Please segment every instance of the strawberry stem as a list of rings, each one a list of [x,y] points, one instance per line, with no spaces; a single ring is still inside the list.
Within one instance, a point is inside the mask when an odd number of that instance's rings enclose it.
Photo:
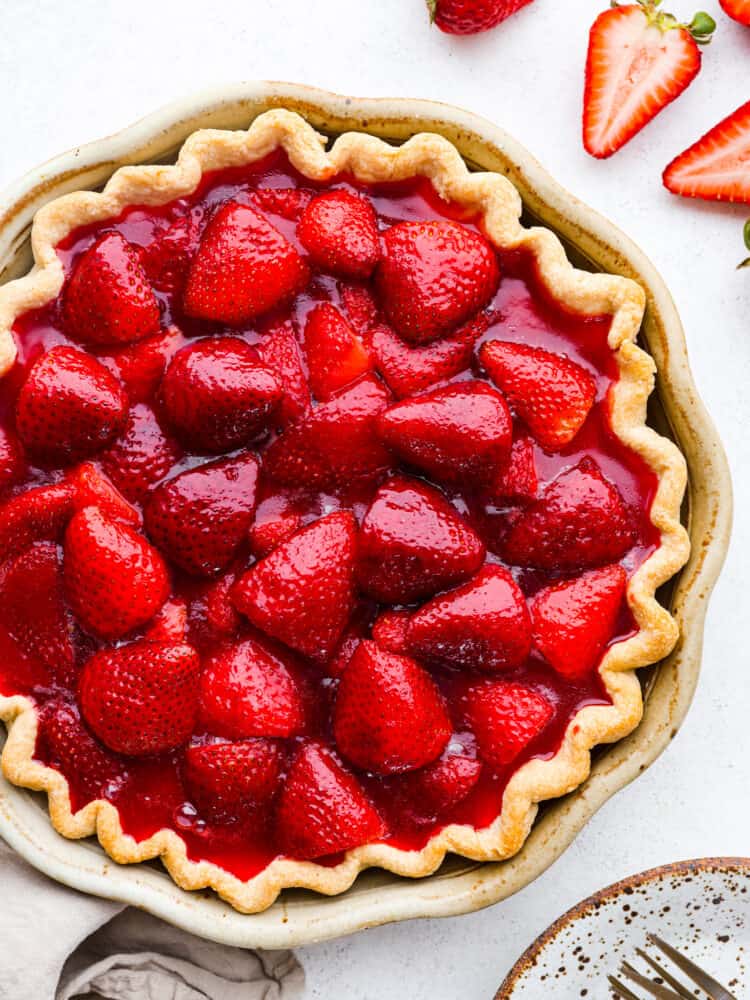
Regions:
[[[680,22],[674,15],[659,10],[662,0],[635,0],[643,9],[649,24],[658,28],[663,32],[675,29],[686,30],[698,45],[709,44],[716,29],[716,22],[707,12],[698,12],[689,23]],[[619,6],[619,0],[611,0],[611,5],[614,9]],[[437,0],[428,0],[428,3],[433,3]]]
[[[744,225],[743,233],[745,246],[750,252],[750,218]],[[748,257],[738,265],[738,269],[750,267],[750,257]]]
[[[433,23],[435,22],[437,11],[437,0],[426,0],[429,13],[430,17],[430,22]]]

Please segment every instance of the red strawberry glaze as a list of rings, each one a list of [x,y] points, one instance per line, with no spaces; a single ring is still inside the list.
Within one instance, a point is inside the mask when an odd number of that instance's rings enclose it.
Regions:
[[[144,266],[159,304],[162,329],[173,331],[164,349],[165,362],[196,336],[237,336],[254,347],[262,343],[264,332],[291,320],[305,366],[304,333],[306,314],[319,302],[330,302],[347,316],[347,284],[333,274],[314,270],[311,284],[291,303],[251,323],[231,328],[186,317],[180,307],[182,282],[161,280],[154,272],[185,275],[203,228],[217,206],[229,200],[256,208],[304,255],[294,213],[273,213],[274,199],[254,194],[259,189],[299,190],[305,199],[331,185],[318,185],[298,175],[279,152],[253,166],[206,175],[195,193],[161,208],[128,208],[117,220],[76,230],[57,249],[67,275],[103,230],[115,230],[143,252]],[[636,542],[621,562],[630,576],[659,543],[648,516],[658,482],[644,462],[613,436],[605,396],[617,378],[617,365],[607,344],[610,317],[584,319],[565,312],[545,294],[527,255],[499,254],[502,281],[485,314],[489,324],[476,346],[491,338],[523,343],[564,354],[594,377],[597,399],[579,434],[563,449],[550,453],[533,443],[540,493],[560,472],[591,456],[634,513]],[[212,823],[202,817],[187,796],[183,748],[153,758],[118,757],[113,780],[103,783],[127,833],[141,841],[165,826],[184,838],[190,858],[210,860],[244,880],[258,873],[278,855],[272,822]],[[552,720],[508,767],[493,767],[485,762],[478,781],[468,795],[437,818],[421,816],[404,806],[398,776],[380,777],[354,770],[355,776],[389,828],[388,843],[407,849],[418,848],[448,823],[466,823],[482,829],[498,817],[507,780],[526,760],[554,756],[570,721],[586,705],[608,703],[609,698],[596,671],[575,682],[561,677],[534,651],[525,664],[501,675],[501,680],[532,687],[553,706]],[[387,470],[376,478],[320,491],[279,486],[260,477],[255,518],[260,524],[282,517],[297,518],[300,528],[336,510],[350,509],[360,522]],[[463,209],[442,202],[426,180],[414,180],[394,185],[367,186],[339,176],[331,184],[371,198],[381,232],[399,221],[450,219],[480,231]],[[18,318],[14,328],[19,360],[0,388],[0,430],[12,432],[15,397],[33,360],[56,344],[72,344],[64,332],[60,303],[56,302]],[[0,626],[0,694],[30,693],[40,705],[55,700],[71,705],[77,695],[28,659]],[[497,563],[509,521],[519,509],[467,489],[435,482],[486,544],[489,561]],[[322,666],[301,658],[301,690],[310,708],[306,734],[284,741],[287,768],[302,741],[314,738],[333,745],[331,713],[338,681]],[[445,753],[477,757],[476,742],[464,723],[467,685],[488,676],[430,667],[455,728]],[[191,628],[205,611],[207,582],[189,578],[171,564],[172,597],[187,603]],[[36,754],[40,760],[62,771],[70,784],[73,809],[81,808],[92,795],[56,754],[41,725]],[[389,609],[359,594],[349,635],[368,635],[377,616]],[[30,467],[7,495],[64,479],[68,470]],[[556,578],[554,573],[514,568],[513,573],[527,599]],[[73,637],[78,669],[102,643],[75,629]],[[243,617],[229,614],[227,642],[258,635]],[[624,604],[609,644],[633,634],[635,625]],[[208,461],[205,455],[178,453],[170,476]],[[249,534],[230,569],[239,578],[252,562]],[[115,373],[118,347],[87,348]],[[487,379],[476,361],[449,381]],[[163,420],[157,394],[132,402],[149,406]],[[278,432],[274,429],[251,446],[261,454]],[[211,742],[216,737],[197,730],[192,744]],[[341,860],[340,853],[317,860],[332,865]],[[170,231],[164,250],[159,247],[160,236]],[[393,473],[407,472],[394,461]],[[210,624],[200,634],[215,635]],[[212,650],[199,647],[204,659]]]

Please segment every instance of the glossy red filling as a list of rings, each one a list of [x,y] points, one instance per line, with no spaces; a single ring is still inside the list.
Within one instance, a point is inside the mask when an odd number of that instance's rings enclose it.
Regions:
[[[532,260],[520,253],[499,254],[502,277],[498,291],[486,311],[491,320],[479,343],[496,339],[527,344],[567,356],[595,377],[597,400],[574,441],[554,453],[533,443],[540,492],[562,472],[589,455],[635,514],[635,542],[621,563],[630,576],[658,545],[658,534],[648,518],[658,481],[642,460],[615,437],[609,423],[607,395],[619,372],[607,340],[611,317],[582,318],[562,310],[541,289]],[[118,219],[77,230],[57,248],[67,276],[101,231],[116,230],[152,261],[165,231],[178,220],[191,218],[196,234],[216,207],[230,199],[248,204],[251,191],[263,188],[302,188],[312,191],[331,186],[366,193],[375,208],[381,230],[402,220],[454,219],[475,230],[478,226],[459,208],[442,202],[426,180],[368,187],[343,176],[319,187],[296,173],[279,153],[252,167],[208,174],[193,195],[160,208],[129,207]],[[484,828],[500,814],[504,788],[514,772],[530,758],[549,758],[557,752],[569,723],[584,706],[609,703],[609,698],[596,669],[574,683],[552,669],[541,654],[534,651],[524,665],[503,674],[503,679],[521,682],[543,693],[555,709],[550,722],[508,767],[492,767],[485,761],[479,782],[465,799],[438,816],[420,817],[404,805],[399,776],[383,777],[357,771],[357,777],[385,820],[390,844],[407,849],[419,848],[450,822]],[[179,832],[192,859],[212,861],[244,880],[260,872],[278,853],[271,825],[209,822],[191,802],[183,778],[183,749],[154,757],[122,759],[122,771],[106,794],[118,809],[124,831],[141,841],[165,826]],[[228,328],[186,317],[169,280],[154,282],[164,328],[175,327],[166,358],[198,335],[225,333],[257,345],[272,321],[290,316],[299,332],[311,307],[324,300],[341,305],[341,281],[315,269],[312,284],[280,315],[267,316],[253,325]],[[64,333],[58,301],[20,317],[13,328],[19,355],[0,392],[0,426],[13,428],[16,394],[34,360],[55,345],[72,343]],[[294,508],[304,525],[335,509],[350,509],[361,519],[383,478],[325,493],[283,487],[262,478],[257,516],[262,521],[278,510]],[[76,698],[74,687],[50,686],[47,675],[20,653],[10,635],[0,631],[0,689],[4,695],[31,694],[40,706],[50,699]],[[503,564],[498,551],[514,505],[491,505],[480,493],[442,486],[486,544],[489,562]],[[306,686],[313,709],[306,736],[289,741],[288,751],[311,736],[332,744],[331,710],[338,682],[324,667],[305,663]],[[456,727],[450,744],[472,757],[478,753],[475,739],[461,722],[466,672],[431,667]],[[186,600],[190,610],[190,642],[200,630],[202,583],[172,567],[172,596]],[[76,774],[65,770],[41,737],[35,754],[40,761],[63,770],[70,786],[73,810],[80,809],[91,797]],[[556,572],[512,569],[527,599],[560,575]],[[59,481],[67,470],[31,467],[26,479],[12,488],[13,496],[40,484]],[[609,644],[633,635],[635,626],[624,601]],[[273,213],[268,219],[300,251],[296,221]],[[80,666],[102,642],[89,636],[79,636],[76,648]],[[366,633],[382,607],[364,598],[359,611]],[[164,477],[206,461],[205,455],[186,453]],[[451,381],[485,377],[474,362]],[[253,561],[245,545],[235,563],[242,570]],[[137,405],[159,409],[155,391]],[[213,735],[198,730],[192,742],[209,742]],[[113,353],[103,348],[90,351],[105,361]],[[274,434],[252,448],[261,455]],[[320,862],[335,864],[341,856],[333,853]],[[237,634],[254,634],[245,622]],[[211,650],[195,638],[203,656]]]

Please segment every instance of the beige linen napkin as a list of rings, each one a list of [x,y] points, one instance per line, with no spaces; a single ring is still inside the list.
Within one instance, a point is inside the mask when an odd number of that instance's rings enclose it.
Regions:
[[[118,1000],[299,1000],[304,988],[304,972],[291,951],[257,952],[214,944],[174,928],[142,912],[71,890],[34,870],[0,840],[0,999],[5,1000],[67,1000],[82,995]]]

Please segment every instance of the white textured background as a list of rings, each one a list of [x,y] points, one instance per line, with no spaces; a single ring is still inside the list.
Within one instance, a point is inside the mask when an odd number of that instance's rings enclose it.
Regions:
[[[587,157],[580,144],[580,107],[587,29],[605,0],[538,0],[500,28],[476,39],[453,40],[429,28],[421,0],[119,0],[0,0],[0,189],[38,163],[70,147],[117,130],[164,103],[209,85],[254,78],[293,80],[356,95],[427,97],[462,105],[498,122],[523,142],[562,183],[627,231],[662,271],[682,313],[699,388],[722,433],[734,473],[737,507],[733,547],[709,615],[703,675],[694,708],[676,741],[646,775],[607,804],[558,864],[532,886],[503,905],[467,917],[387,927],[300,951],[308,974],[308,996],[337,1000],[447,1000],[490,997],[517,956],[550,921],[583,896],[620,877],[663,862],[713,854],[750,854],[749,742],[750,676],[750,273],[733,270],[742,254],[741,225],[750,210],[690,203],[669,196],[659,185],[662,167],[706,129],[750,97],[750,31],[727,21],[715,0],[703,4],[719,21],[718,37],[705,53],[704,70],[685,95],[615,158],[602,165]],[[667,6],[689,20],[694,0],[671,0]]]

